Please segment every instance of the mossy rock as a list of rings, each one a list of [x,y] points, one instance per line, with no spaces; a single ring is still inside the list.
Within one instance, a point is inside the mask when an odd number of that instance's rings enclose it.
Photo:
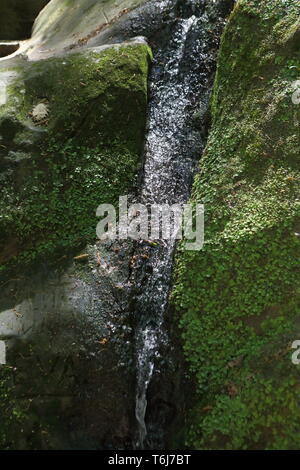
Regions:
[[[300,242],[299,194],[300,184],[299,158],[300,152],[299,126],[300,106],[293,103],[292,98],[294,83],[300,76],[299,25],[299,2],[295,0],[286,1],[240,0],[233,11],[223,35],[211,105],[212,115],[212,126],[206,151],[200,163],[200,169],[193,186],[192,202],[204,203],[206,212],[204,249],[199,252],[178,251],[173,299],[182,331],[184,350],[197,386],[195,402],[188,421],[187,446],[199,449],[297,449],[300,445],[300,397],[299,366],[293,365],[291,344],[300,334],[299,314],[300,310],[299,270]]]
[[[0,40],[23,39],[30,37],[33,24],[38,14],[50,0],[2,0],[0,8]]]
[[[19,74],[8,83],[5,102],[0,108],[0,120],[1,148],[0,152],[1,184],[0,230],[1,236],[1,272],[5,274],[12,269],[29,264],[36,260],[57,256],[95,239],[95,229],[97,222],[95,211],[100,203],[117,203],[119,195],[132,193],[135,189],[144,135],[147,100],[147,79],[151,54],[147,45],[133,42],[121,46],[95,49],[62,57],[36,62],[19,61],[13,70]],[[44,113],[36,115],[36,108],[42,106]],[[3,74],[9,73],[4,69]]]
[[[6,342],[8,366],[1,369],[0,380],[1,417],[0,448],[5,449],[105,448],[107,436],[114,436],[118,448],[131,435],[128,423],[134,401],[127,396],[133,394],[131,369],[120,365],[119,343],[124,347],[124,319],[117,301],[121,283],[127,282],[129,265],[127,255],[110,276],[99,262],[113,257],[96,238],[96,209],[100,203],[117,204],[120,195],[133,193],[136,189],[145,129],[148,87],[147,83],[151,52],[145,43],[131,41],[112,47],[102,47],[40,61],[29,62],[19,58],[2,62],[0,70],[1,91],[0,98],[0,162],[1,196],[0,220],[1,268],[1,333]],[[112,314],[116,314],[118,332],[108,329]],[[74,254],[80,255],[82,246],[87,260],[83,263],[72,260]],[[91,396],[99,411],[95,416],[90,407]]]

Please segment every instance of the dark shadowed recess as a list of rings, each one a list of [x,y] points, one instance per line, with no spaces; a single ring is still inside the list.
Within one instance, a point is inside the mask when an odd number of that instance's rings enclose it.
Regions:
[[[22,40],[31,37],[32,26],[36,18],[39,13],[50,0],[0,0],[0,40]]]

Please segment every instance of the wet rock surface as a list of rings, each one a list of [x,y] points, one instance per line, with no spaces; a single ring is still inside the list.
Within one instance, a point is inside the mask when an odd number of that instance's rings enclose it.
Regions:
[[[0,338],[6,342],[8,365],[13,368],[12,381],[15,399],[26,408],[26,418],[23,432],[14,436],[16,448],[125,448],[131,441],[133,408],[134,380],[131,325],[125,308],[128,303],[128,258],[131,248],[127,246],[107,245],[101,244],[87,247],[85,253],[78,254],[68,268],[54,270],[46,265],[39,271],[9,282],[2,286],[0,324]]]

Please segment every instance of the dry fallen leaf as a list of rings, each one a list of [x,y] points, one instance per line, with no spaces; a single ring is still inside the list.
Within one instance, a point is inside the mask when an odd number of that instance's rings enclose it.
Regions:
[[[227,390],[228,394],[230,397],[234,397],[238,395],[238,388],[234,383],[230,383],[228,384],[227,385]]]
[[[106,338],[102,338],[104,339],[99,340],[99,342],[101,345],[105,345],[108,341],[108,339]]]
[[[79,255],[75,257],[74,256],[74,260],[78,261],[83,260],[88,258],[90,256],[87,254],[83,254]]]

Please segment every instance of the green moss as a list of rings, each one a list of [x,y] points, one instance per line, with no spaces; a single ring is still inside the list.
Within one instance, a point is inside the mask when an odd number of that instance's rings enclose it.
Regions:
[[[27,417],[24,409],[13,396],[12,392],[14,384],[14,373],[12,368],[7,366],[2,365],[0,371],[0,414],[1,418],[0,437],[0,450],[9,450],[15,448],[16,441],[14,439],[16,430],[22,428],[26,422]]]
[[[30,36],[32,26],[35,19],[41,9],[47,4],[49,0],[2,0],[0,10],[0,20],[1,40],[9,40],[24,39]]]
[[[127,47],[113,48],[97,53],[73,54],[65,58],[53,59],[26,65],[10,89],[10,98],[0,117],[0,133],[6,137],[5,145],[1,147],[2,158],[0,218],[1,244],[1,270],[4,274],[21,265],[27,265],[42,258],[57,258],[85,243],[94,240],[97,221],[95,211],[99,204],[106,203],[116,204],[120,195],[135,191],[144,133],[147,99],[147,82],[150,53],[146,46],[133,44]],[[43,122],[34,124],[30,114],[34,106],[42,102],[46,103],[50,114]]]
[[[191,370],[197,381],[197,397],[190,415],[187,443],[193,448],[244,449],[300,448],[300,417],[298,412],[300,396],[299,368],[291,363],[291,343],[299,337],[299,319],[300,304],[299,291],[300,271],[299,267],[300,245],[299,191],[300,187],[299,160],[300,150],[299,129],[300,107],[292,103],[292,84],[300,75],[300,56],[298,46],[299,21],[299,3],[295,0],[284,2],[274,0],[267,2],[260,0],[247,1],[241,0],[232,14],[223,36],[218,64],[218,68],[211,105],[213,123],[206,151],[201,162],[201,169],[194,183],[192,200],[206,205],[205,248],[200,252],[179,251],[177,256],[176,283],[173,297],[183,335],[184,348]]]
[[[105,137],[109,139],[115,135],[120,136],[128,142],[132,140],[135,150],[137,140],[144,132],[144,119],[135,119],[135,113],[145,113],[145,105],[147,97],[147,84],[149,60],[151,56],[150,50],[146,45],[140,44],[126,47],[110,48],[101,52],[93,52],[82,54],[74,54],[61,58],[54,58],[24,65],[20,78],[10,87],[11,103],[17,110],[18,118],[23,121],[28,120],[33,107],[41,102],[46,102],[49,109],[49,118],[47,122],[47,132],[56,138],[76,137],[86,141],[97,142],[99,137]]]

